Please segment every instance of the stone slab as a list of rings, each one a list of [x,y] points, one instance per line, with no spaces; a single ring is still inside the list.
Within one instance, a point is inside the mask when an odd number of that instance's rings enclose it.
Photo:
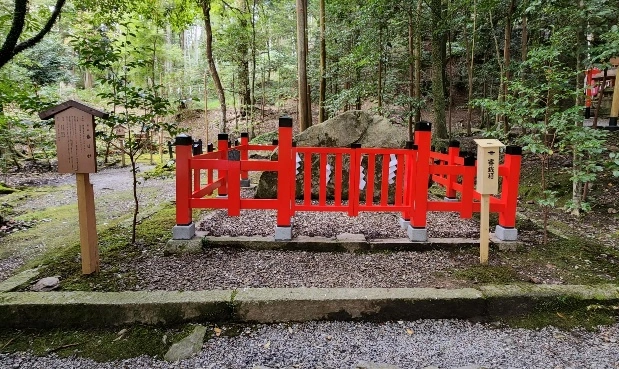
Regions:
[[[519,315],[550,308],[555,309],[576,307],[591,304],[619,304],[619,286],[613,285],[585,286],[581,285],[502,285],[498,286],[480,286],[479,289],[487,300],[488,316],[500,316]]]
[[[131,324],[168,325],[200,321],[222,321],[231,320],[233,312],[230,303],[232,291],[222,291],[215,290],[187,292],[162,291],[100,292],[16,292],[0,293],[0,327],[11,328],[92,327],[105,327]]]
[[[21,272],[11,277],[0,283],[0,292],[8,292],[12,291],[25,284],[33,280],[39,276],[39,271],[36,269],[30,269]]]
[[[242,321],[264,323],[317,320],[351,320],[370,321],[411,320],[429,318],[469,318],[485,315],[485,302],[478,290],[467,288],[450,290],[429,288],[360,288],[350,289],[344,288],[260,288],[240,290],[234,300],[236,318]]]
[[[119,326],[132,324],[171,325],[193,322],[259,322],[263,323],[320,320],[386,321],[399,320],[496,317],[500,316],[519,315],[542,310],[556,311],[561,308],[582,308],[592,304],[615,306],[619,303],[619,285],[582,286],[571,285],[502,285],[455,289],[413,288],[270,288],[179,292],[167,291],[95,292],[0,292],[0,328],[25,328],[80,327],[89,328]]]

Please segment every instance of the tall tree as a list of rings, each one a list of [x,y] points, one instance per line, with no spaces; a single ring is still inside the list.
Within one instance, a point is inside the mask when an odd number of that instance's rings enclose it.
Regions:
[[[308,87],[307,64],[306,35],[306,5],[305,0],[296,0],[297,12],[297,31],[298,83],[298,89],[299,109],[298,118],[301,132],[305,130],[311,126],[311,120],[308,120],[308,116],[311,116],[311,105],[309,100]]]
[[[432,31],[431,43],[432,45],[431,51],[432,69],[432,86],[433,108],[435,119],[435,126],[434,137],[441,139],[447,139],[448,137],[445,112],[446,104],[443,75],[444,71],[444,53],[446,41],[445,34],[443,27],[443,18],[444,7],[441,0],[431,0],[430,7],[432,15],[432,23],[436,26]]]
[[[19,53],[35,45],[42,40],[45,35],[49,33],[61,13],[66,0],[58,0],[52,10],[51,14],[40,31],[30,38],[21,42],[19,41],[23,34],[29,9],[28,6],[29,0],[15,0],[14,11],[12,15],[12,21],[11,26],[3,43],[0,49],[0,69]]]
[[[206,42],[206,53],[210,74],[213,79],[216,88],[221,110],[221,121],[220,132],[227,132],[227,125],[225,93],[213,56],[212,46],[213,44],[213,33],[211,23],[211,16],[210,12],[211,8],[211,0],[200,0],[205,24]]]
[[[320,11],[319,18],[320,26],[320,76],[319,99],[319,124],[326,120],[325,107],[324,108],[326,93],[326,60],[327,56],[326,51],[325,29],[326,31],[325,18],[325,0],[319,0],[319,5]]]

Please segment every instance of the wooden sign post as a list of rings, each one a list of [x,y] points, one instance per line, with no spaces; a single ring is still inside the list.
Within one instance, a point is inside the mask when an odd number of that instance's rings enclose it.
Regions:
[[[40,118],[44,120],[54,117],[55,122],[58,168],[58,173],[75,173],[78,199],[78,205],[82,269],[82,274],[91,274],[99,271],[99,256],[96,226],[94,195],[93,187],[89,179],[89,174],[97,171],[96,159],[95,128],[94,117],[108,118],[108,114],[104,112],[87,106],[72,100],[66,102],[39,113]]]
[[[481,195],[480,214],[480,264],[488,264],[489,246],[489,230],[490,196],[498,193],[498,179],[499,175],[498,171],[500,155],[499,154],[500,148],[506,146],[496,139],[474,139],[478,146],[477,153],[477,176],[476,191]]]

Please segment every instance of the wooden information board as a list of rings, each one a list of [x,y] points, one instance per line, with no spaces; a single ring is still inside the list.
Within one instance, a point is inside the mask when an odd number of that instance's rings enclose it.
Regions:
[[[96,227],[95,207],[93,186],[90,182],[89,173],[97,172],[94,116],[106,119],[110,116],[106,113],[75,101],[70,100],[39,113],[39,117],[44,120],[54,118],[55,122],[58,168],[59,173],[75,173],[78,199],[78,205],[82,270],[83,275],[99,272],[99,260],[98,239]]]
[[[72,107],[57,114],[55,118],[56,139],[58,162],[58,172],[63,173],[93,173],[97,172],[95,142],[95,129],[94,116],[76,108]]]

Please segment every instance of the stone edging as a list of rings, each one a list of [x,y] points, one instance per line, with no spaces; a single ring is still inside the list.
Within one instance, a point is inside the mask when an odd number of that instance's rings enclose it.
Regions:
[[[409,288],[384,289],[380,288],[270,288],[199,291],[65,292],[0,292],[0,328],[101,327],[137,324],[169,325],[190,322],[233,322],[264,323],[318,320],[345,320],[378,321],[453,318],[487,318],[518,315],[550,309],[571,309],[593,304],[606,305],[615,305],[619,303],[619,285],[586,286],[572,285],[496,285],[457,289]]]

